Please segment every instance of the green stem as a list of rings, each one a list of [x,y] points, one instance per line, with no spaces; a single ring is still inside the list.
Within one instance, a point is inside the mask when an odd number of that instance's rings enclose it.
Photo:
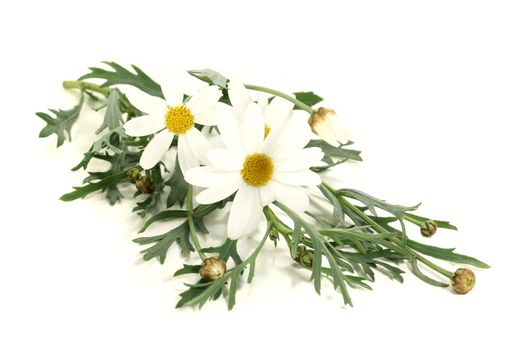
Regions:
[[[202,252],[202,248],[199,242],[196,231],[194,222],[193,211],[192,188],[189,184],[186,200],[188,223],[189,224],[190,236],[196,249],[198,254],[202,261],[206,260],[206,255]]]
[[[279,91],[273,89],[255,85],[249,84],[245,84],[245,88],[252,90],[264,92],[283,98],[293,103],[299,108],[309,113],[310,114],[312,114],[314,110],[309,106],[295,98],[289,95]]]
[[[111,91],[111,88],[107,87],[102,87],[96,84],[82,81],[64,81],[62,86],[66,89],[79,89],[88,90],[99,93],[105,96],[109,95]]]
[[[332,193],[338,197],[342,204],[351,210],[368,224],[376,231],[380,233],[389,233],[389,231],[384,228],[369,217],[365,213],[345,199],[345,198],[336,194],[336,190],[328,184],[323,183]],[[407,247],[403,244],[402,240],[397,237],[391,237],[392,242],[401,247],[402,247],[412,254],[414,257],[424,264],[445,276],[451,279],[455,274],[435,264],[413,250]]]

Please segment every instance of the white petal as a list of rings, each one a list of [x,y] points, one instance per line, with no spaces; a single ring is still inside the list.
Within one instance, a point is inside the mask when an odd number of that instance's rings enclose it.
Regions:
[[[202,113],[213,107],[222,96],[220,89],[216,86],[210,85],[198,91],[186,104],[186,105],[194,115]]]
[[[312,147],[303,149],[292,155],[284,158],[274,158],[274,166],[276,172],[282,172],[297,171],[306,170],[313,166],[319,166],[324,155],[321,149],[316,147]]]
[[[297,212],[304,212],[308,206],[309,200],[307,195],[304,189],[297,186],[289,185],[285,185],[280,183],[276,181],[272,181],[269,185],[273,193],[275,193],[276,199],[277,201],[281,202],[293,210]]]
[[[208,141],[200,131],[193,127],[185,133],[186,138],[187,142],[191,149],[193,154],[197,156],[197,157],[202,163],[206,164],[208,163],[207,152],[210,148],[210,145]]]
[[[241,182],[241,185],[233,201],[228,221],[228,236],[232,239],[237,239],[242,236],[252,233],[257,227],[262,217],[262,208],[259,196],[259,189],[255,187],[249,186]]]
[[[187,137],[184,133],[178,136],[178,144],[177,155],[180,167],[183,174],[185,174],[187,170],[199,166],[199,160],[197,156],[193,153],[188,141]]]
[[[241,184],[242,180],[240,176],[236,178],[232,178],[231,180],[209,188],[199,193],[196,197],[196,201],[201,204],[209,204],[217,202],[226,198],[238,190]]]
[[[211,108],[203,112],[198,114],[194,114],[195,123],[202,125],[216,125],[222,120],[229,117],[233,117],[233,112],[232,107],[225,104],[226,103],[218,102]]]
[[[240,124],[238,120],[234,117],[230,117],[224,119],[219,122],[218,127],[219,130],[224,143],[228,149],[238,151],[245,152],[241,144],[240,137]]]
[[[224,183],[234,180],[232,179],[240,178],[240,171],[227,171],[218,168],[214,166],[203,166],[199,167],[192,168],[186,171],[185,176],[185,180],[189,183],[193,185],[206,188],[211,187]]]
[[[260,91],[257,95],[257,102],[260,107],[265,111],[268,106],[268,98],[266,94],[264,93],[260,93]]]
[[[271,181],[265,186],[260,187],[260,196],[261,204],[263,207],[269,204],[275,200],[276,198],[275,194],[273,193],[271,189],[270,184],[276,181]]]
[[[254,103],[250,103],[247,108],[242,120],[241,129],[241,134],[242,144],[244,148],[248,155],[249,154],[261,151],[262,144],[264,140],[264,121],[261,109],[258,105]]]
[[[263,147],[263,152],[267,153],[270,155],[279,154],[279,152],[288,152],[292,153],[303,148],[313,136],[309,125],[304,115],[292,114],[284,124],[277,128],[272,128],[272,130],[265,140]]]
[[[143,116],[137,117],[126,122],[123,127],[126,134],[130,136],[145,136],[150,135],[157,132],[165,127],[165,120],[164,115],[147,115]]]
[[[183,96],[184,95],[182,85],[183,87],[183,80],[182,76],[174,74],[170,74],[163,82],[161,87],[166,103],[170,106],[177,106],[183,103]]]
[[[309,170],[305,171],[289,172],[281,172],[274,174],[273,179],[282,183],[287,184],[299,186],[313,186],[321,184],[321,180],[320,176],[316,173]]]
[[[155,135],[145,148],[140,159],[140,166],[145,169],[150,169],[156,165],[162,158],[168,150],[173,140],[173,134],[167,130],[163,130]]]
[[[122,91],[135,107],[146,114],[151,115],[160,115],[164,116],[167,110],[168,103],[160,97],[152,96],[132,86],[128,85],[119,85],[119,89]]]
[[[267,124],[270,128],[276,127],[284,123],[289,116],[294,106],[295,105],[291,102],[279,97],[275,97],[270,103],[267,108],[265,112],[265,120]]]
[[[207,157],[210,163],[218,168],[231,171],[240,171],[242,168],[244,160],[244,156],[241,153],[226,149],[210,149],[207,153]]]
[[[240,118],[244,113],[247,107],[252,101],[249,91],[245,88],[243,84],[238,81],[230,81],[228,85],[228,95],[234,110],[235,115]]]

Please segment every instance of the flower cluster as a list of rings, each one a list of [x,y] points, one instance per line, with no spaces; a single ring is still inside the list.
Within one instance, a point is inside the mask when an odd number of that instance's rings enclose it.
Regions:
[[[95,132],[97,138],[74,170],[87,169],[95,158],[111,164],[107,171],[90,171],[84,185],[60,197],[65,201],[75,200],[101,190],[112,205],[124,198],[126,186],[135,190],[136,206],[133,211],[146,218],[141,233],[158,221],[175,220],[171,229],[164,234],[137,238],[133,242],[149,246],[142,251],[145,260],[156,258],[163,264],[170,247],[177,243],[183,256],[198,254],[200,264],[185,264],[174,276],[193,274],[201,278],[180,294],[178,306],[202,306],[209,300],[218,298],[228,288],[228,307],[233,308],[239,279],[248,268],[247,282],[254,278],[256,261],[268,238],[277,246],[278,242],[285,243],[292,262],[309,271],[316,291],[320,294],[322,278],[327,278],[341,294],[345,304],[352,304],[348,288],[370,288],[377,271],[403,283],[402,263],[409,264],[412,275],[431,285],[441,287],[451,286],[456,293],[465,294],[471,291],[476,281],[473,271],[461,266],[451,273],[427,257],[485,269],[490,267],[480,260],[446,249],[422,243],[409,238],[407,223],[416,227],[424,239],[430,239],[440,229],[456,230],[449,222],[413,214],[419,207],[394,205],[357,190],[348,188],[335,189],[323,179],[323,172],[344,162],[361,160],[359,152],[352,149],[346,122],[328,107],[314,107],[324,99],[312,92],[284,93],[273,89],[231,80],[210,69],[189,71],[188,79],[198,79],[202,84],[198,90],[185,91],[183,81],[168,79],[159,84],[134,65],[134,72],[112,62],[106,62],[112,70],[96,68],[76,81],[64,81],[64,88],[80,90],[80,102],[70,110],[50,110],[54,115],[36,113],[47,124],[40,133],[40,138],[56,134],[58,147],[71,135],[71,131],[81,112],[85,99],[91,99],[98,110],[105,109],[103,122]],[[206,227],[204,219],[210,214],[221,209],[227,213],[227,237],[221,245],[202,247],[198,233],[217,233]],[[264,222],[266,230],[255,250],[242,258],[237,249],[238,240],[259,231]],[[422,264],[443,276],[445,280],[431,277],[418,268]],[[90,79],[102,79],[102,85],[93,84]]]

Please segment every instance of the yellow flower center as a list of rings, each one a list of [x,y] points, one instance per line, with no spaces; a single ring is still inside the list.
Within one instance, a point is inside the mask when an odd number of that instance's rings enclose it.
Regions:
[[[264,127],[264,139],[266,139],[266,138],[270,132],[271,130],[271,128],[266,125]]]
[[[166,113],[165,118],[165,124],[167,129],[172,132],[176,134],[183,134],[192,128],[194,124],[194,118],[189,109],[183,105],[181,105],[174,107],[170,107]]]
[[[255,187],[259,187],[263,186],[268,183],[271,179],[273,175],[274,171],[274,166],[273,162],[271,158],[265,154],[259,153],[255,153],[246,157],[243,164],[243,168],[241,172],[242,177],[245,183]]]

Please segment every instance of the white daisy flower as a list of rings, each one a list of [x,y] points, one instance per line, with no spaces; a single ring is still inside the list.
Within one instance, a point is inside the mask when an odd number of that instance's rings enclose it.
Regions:
[[[185,178],[189,183],[206,189],[197,195],[196,201],[202,204],[214,203],[235,194],[228,220],[228,234],[230,238],[236,239],[243,235],[253,232],[261,221],[263,207],[276,200],[281,202],[299,212],[303,212],[308,205],[309,199],[305,192],[305,186],[315,186],[321,183],[320,176],[308,168],[318,164],[324,155],[319,148],[303,148],[310,140],[310,128],[303,115],[290,115],[291,108],[276,108],[275,112],[269,112],[270,104],[263,114],[262,108],[251,100],[247,101],[243,92],[232,88],[229,94],[237,118],[228,118],[218,125],[227,149],[210,149],[207,154],[211,165],[191,169],[186,172]],[[265,138],[265,123],[264,114],[272,114],[278,126],[271,129]],[[282,118],[282,122],[277,122],[278,118]]]
[[[140,160],[140,166],[145,169],[150,169],[158,163],[171,146],[174,136],[178,136],[177,151],[177,156],[182,172],[207,162],[206,153],[209,148],[209,143],[202,133],[195,126],[196,124],[205,125],[216,125],[219,120],[227,115],[227,111],[230,107],[217,101],[221,98],[221,92],[217,86],[208,86],[198,91],[187,102],[183,101],[183,95],[168,84],[161,86],[166,100],[148,97],[149,103],[144,107],[138,106],[146,115],[132,119],[125,123],[124,130],[128,136],[143,136],[155,134],[144,150]]]

